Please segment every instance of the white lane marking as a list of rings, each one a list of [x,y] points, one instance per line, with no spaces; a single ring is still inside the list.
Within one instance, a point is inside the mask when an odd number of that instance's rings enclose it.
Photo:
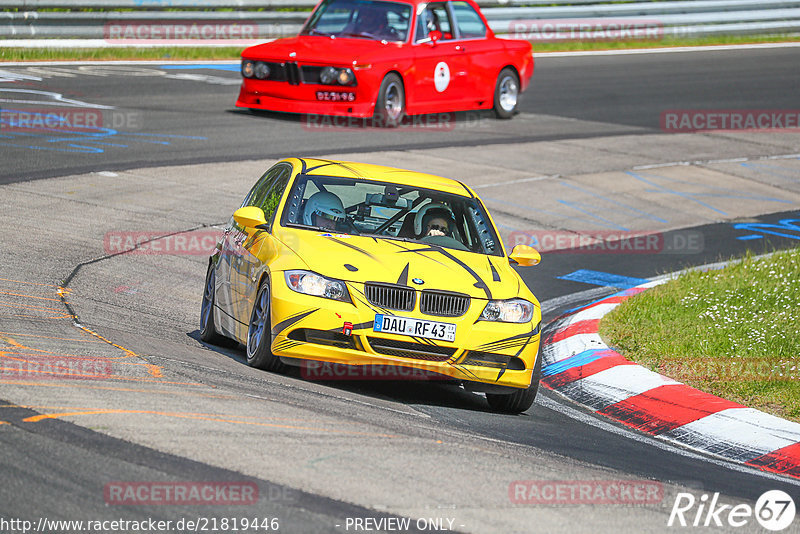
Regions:
[[[644,170],[676,166],[705,165],[728,163],[738,163],[752,161],[763,161],[789,159],[800,159],[800,154],[786,154],[782,155],[763,156],[753,157],[744,157],[721,159],[670,162],[654,164],[641,165],[632,167],[631,170]]]
[[[26,74],[12,72],[4,70],[0,70],[0,83],[12,82],[27,81],[42,81],[42,78]]]
[[[656,437],[622,428],[595,414],[588,414],[580,411],[568,405],[572,400],[557,392],[549,392],[561,398],[561,402],[541,394],[537,396],[536,403],[546,408],[564,415],[583,424],[647,445],[694,460],[706,462],[740,473],[756,476],[774,481],[790,484],[800,487],[800,480],[787,477],[729,461],[720,457],[703,454],[675,445],[671,442],[660,437]]]
[[[533,182],[551,179],[556,179],[561,177],[558,173],[554,175],[544,176],[539,176],[494,183],[477,185],[478,186],[473,186],[473,189],[481,189],[493,187],[503,186],[522,183]]]
[[[239,85],[242,83],[240,78],[228,78],[210,75],[186,73],[179,73],[177,74],[165,74],[163,78],[200,82],[218,85]]]
[[[78,100],[66,98],[60,93],[29,89],[0,88],[0,93],[7,93],[24,94],[39,95],[52,99],[50,100],[37,100],[6,98],[0,98],[0,102],[7,103],[44,105],[53,106],[65,106],[98,109],[116,109],[115,106],[108,106],[88,103]]]
[[[800,47],[800,42],[782,42],[780,43],[759,43],[735,45],[717,45],[695,46],[651,48],[612,50],[569,51],[561,52],[534,52],[534,58],[539,59],[551,57],[605,56],[651,54],[672,53],[708,52],[721,51],[734,51],[759,49],[792,48]]]
[[[743,461],[747,461],[796,443],[800,441],[800,425],[751,408],[729,408],[683,425],[663,434],[664,438],[671,438],[694,448],[714,452],[727,452],[738,457]]]

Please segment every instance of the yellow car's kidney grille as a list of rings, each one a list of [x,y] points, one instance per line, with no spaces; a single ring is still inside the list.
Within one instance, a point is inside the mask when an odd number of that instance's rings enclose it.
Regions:
[[[410,311],[414,309],[415,299],[415,291],[410,288],[388,284],[383,284],[369,282],[365,284],[365,295],[368,301],[374,305],[393,310]]]
[[[425,314],[446,317],[458,317],[464,315],[469,307],[471,298],[467,295],[453,293],[424,290],[421,295],[420,304],[420,311]]]
[[[375,352],[382,354],[398,357],[441,362],[450,359],[456,351],[456,347],[445,347],[425,344],[373,337],[368,337],[368,342]]]

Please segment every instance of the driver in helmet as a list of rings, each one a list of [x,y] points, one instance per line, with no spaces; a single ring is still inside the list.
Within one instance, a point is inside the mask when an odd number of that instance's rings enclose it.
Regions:
[[[327,230],[335,230],[340,226],[344,224],[346,220],[346,213],[342,201],[335,194],[328,192],[317,192],[310,197],[306,202],[303,214],[303,224],[318,227]]]
[[[452,237],[455,223],[452,212],[446,205],[439,203],[430,203],[422,208],[417,214],[415,218],[415,230],[417,238],[443,236]]]

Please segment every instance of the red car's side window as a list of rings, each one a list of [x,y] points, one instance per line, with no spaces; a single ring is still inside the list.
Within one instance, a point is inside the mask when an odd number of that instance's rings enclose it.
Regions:
[[[432,3],[427,6],[420,16],[415,37],[416,42],[429,38],[430,32],[437,31],[441,32],[442,40],[453,39],[453,26],[445,2]]]
[[[486,36],[486,27],[480,16],[471,5],[466,2],[460,1],[455,1],[451,3],[459,32],[461,38],[469,39],[470,38],[482,38]]]

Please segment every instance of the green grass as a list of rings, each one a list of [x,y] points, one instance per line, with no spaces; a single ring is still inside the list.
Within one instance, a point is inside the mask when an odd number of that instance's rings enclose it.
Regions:
[[[206,60],[239,59],[243,47],[170,47],[148,48],[127,47],[103,48],[15,48],[3,47],[0,39],[0,61],[94,60]],[[534,43],[534,51],[543,53],[561,51],[599,50],[686,46],[701,46],[735,44],[778,42],[800,42],[800,36],[738,36],[686,39],[667,38],[655,41],[621,41],[617,42],[599,41],[582,41],[558,43]]]
[[[607,343],[628,358],[665,375],[712,394],[789,419],[800,422],[800,250],[791,250],[758,260],[749,257],[720,271],[686,273],[676,280],[657,287],[625,301],[600,322],[600,334]]]

